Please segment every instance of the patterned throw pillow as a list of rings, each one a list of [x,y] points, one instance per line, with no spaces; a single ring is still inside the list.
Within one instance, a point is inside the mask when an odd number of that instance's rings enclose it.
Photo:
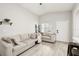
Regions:
[[[15,46],[19,44],[14,40],[16,39],[11,38],[11,41],[14,47]]]
[[[7,43],[11,43],[11,42],[10,38],[6,37],[7,38],[2,37],[2,40]]]
[[[37,38],[37,34],[35,33],[34,33],[30,35],[31,40],[32,39],[36,39]]]
[[[18,44],[14,38],[4,37],[6,38],[2,37],[2,39],[4,42],[12,44],[13,46],[18,45]]]

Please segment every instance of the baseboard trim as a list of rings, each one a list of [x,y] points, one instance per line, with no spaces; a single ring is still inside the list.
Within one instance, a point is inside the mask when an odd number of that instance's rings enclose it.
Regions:
[[[42,40],[42,42],[53,43],[57,42],[55,41],[56,42],[51,42]]]
[[[56,41],[56,42],[60,42],[63,43],[68,44],[69,42],[60,41]]]
[[[51,42],[42,40],[42,42],[53,43],[59,42],[67,44],[70,42],[59,41]]]

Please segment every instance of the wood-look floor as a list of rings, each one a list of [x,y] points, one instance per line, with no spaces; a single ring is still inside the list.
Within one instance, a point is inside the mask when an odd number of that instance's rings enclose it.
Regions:
[[[67,52],[68,44],[66,43],[59,42],[53,43],[41,42],[41,44],[38,44],[33,47],[27,51],[20,55],[21,56],[67,56]]]

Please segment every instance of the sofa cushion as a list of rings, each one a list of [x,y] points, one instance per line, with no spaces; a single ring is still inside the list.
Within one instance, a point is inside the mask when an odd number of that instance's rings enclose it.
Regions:
[[[47,36],[42,36],[42,39],[51,39],[51,37]]]
[[[16,52],[17,52],[26,47],[26,44],[22,43],[20,43],[20,44],[15,46],[13,49],[14,54]]]
[[[22,34],[21,36],[20,34],[21,40],[19,41],[23,41],[29,39],[28,34]]]
[[[38,40],[36,39],[33,40],[31,39],[27,40],[21,42],[24,42],[22,43],[29,44]]]
[[[46,36],[51,36],[51,33],[44,33],[41,35]]]
[[[28,41],[28,43],[25,43],[21,42],[20,45],[14,47],[13,50],[13,55],[17,55],[20,54],[25,51],[29,48],[33,46],[34,44],[35,46],[35,42]]]

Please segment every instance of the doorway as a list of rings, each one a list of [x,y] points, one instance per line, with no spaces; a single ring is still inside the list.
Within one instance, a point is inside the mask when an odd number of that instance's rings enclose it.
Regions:
[[[56,40],[58,41],[69,42],[69,21],[56,21]]]

